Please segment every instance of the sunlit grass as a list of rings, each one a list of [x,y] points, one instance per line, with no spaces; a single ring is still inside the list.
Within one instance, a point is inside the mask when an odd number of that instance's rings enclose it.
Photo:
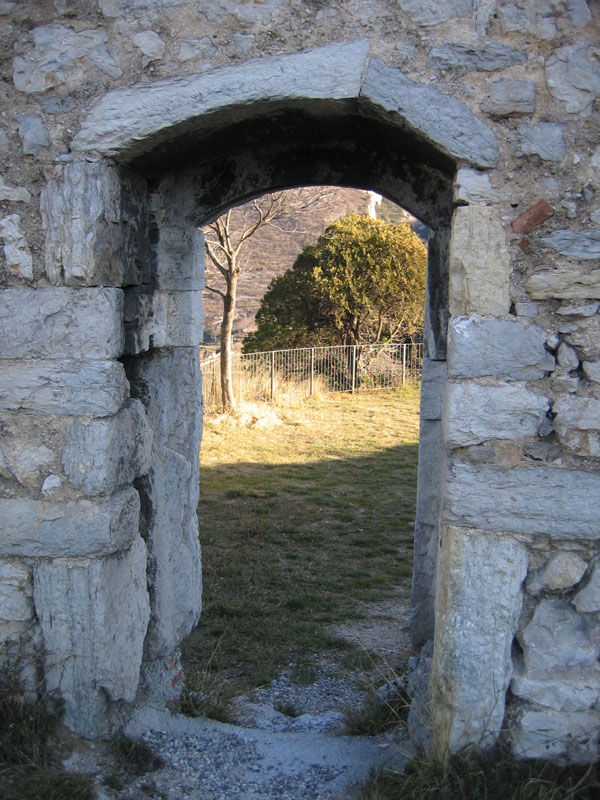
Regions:
[[[196,699],[202,694],[201,677],[222,688],[222,693],[235,694],[267,683],[291,664],[298,666],[314,653],[326,653],[342,661],[351,645],[331,635],[330,626],[363,615],[365,604],[390,597],[398,585],[408,588],[412,567],[412,526],[415,515],[419,388],[409,387],[401,391],[326,396],[294,410],[278,410],[279,424],[268,424],[241,425],[228,418],[207,418],[202,446],[199,521],[204,570],[204,609],[201,623],[184,644],[184,663],[188,684]]]

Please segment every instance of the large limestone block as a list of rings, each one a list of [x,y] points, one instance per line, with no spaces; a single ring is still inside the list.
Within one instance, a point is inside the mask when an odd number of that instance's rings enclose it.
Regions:
[[[554,428],[563,444],[580,455],[589,456],[600,456],[600,401],[593,398],[586,398],[570,394],[571,395],[561,395],[554,404],[553,409],[556,415],[554,422]]]
[[[576,764],[585,764],[593,762],[597,755],[598,737],[600,729],[600,711],[560,712],[548,710],[527,710],[518,722],[512,724],[510,734],[513,752],[518,759],[562,760]]]
[[[165,225],[160,227],[157,249],[157,285],[162,289],[183,291],[202,288],[202,283],[204,272],[204,236],[201,230],[191,226],[185,228]]]
[[[495,167],[498,162],[498,152],[495,134],[461,102],[434,89],[411,80],[399,70],[389,67],[378,58],[371,58],[361,89],[361,97],[389,112],[399,114],[413,130],[451,156],[481,168]]]
[[[4,555],[52,558],[88,556],[93,557],[110,554],[126,549],[138,533],[140,505],[138,493],[132,487],[110,496],[92,500],[84,499],[62,503],[54,503],[43,500],[13,499],[0,499],[0,552]]]
[[[495,376],[511,380],[533,380],[543,377],[554,369],[555,362],[553,356],[544,349],[543,331],[536,325],[524,325],[519,322],[470,318],[459,318],[451,321],[449,330],[448,353],[448,373],[450,379]]]
[[[533,299],[551,299],[551,298],[576,300],[591,299],[600,299],[600,270],[594,270],[588,273],[575,270],[560,269],[536,273],[529,278],[526,284],[527,291]]]
[[[162,445],[184,456],[190,464],[197,465],[200,445],[202,414],[202,392],[198,352],[197,348],[176,348],[154,352],[136,359],[130,372],[132,391],[144,404],[153,435],[154,446]]]
[[[16,288],[3,290],[0,294],[0,337],[3,344],[0,355],[4,359],[33,358],[76,359],[90,360],[115,358],[122,354],[124,341],[123,326],[123,295],[121,289],[103,288],[70,289],[57,287],[36,289]]]
[[[447,366],[445,361],[434,361],[426,357],[423,361],[421,384],[420,407],[420,415],[422,420],[432,420],[441,419],[442,415],[444,394],[447,376]]]
[[[590,621],[579,615],[566,600],[556,597],[541,599],[530,622],[517,636],[522,649],[522,661],[511,684],[511,691],[518,697],[551,709],[564,712],[587,710],[596,707],[600,697],[600,665],[597,660],[600,653],[600,629]]]
[[[122,363],[115,361],[94,361],[52,360],[39,359],[22,361],[4,361],[2,365],[2,379],[0,383],[0,410],[25,410],[43,414],[108,416],[117,412],[122,406],[129,394],[129,386]]]
[[[559,539],[600,539],[600,474],[593,472],[547,467],[515,468],[508,470],[493,466],[476,466],[455,461],[449,468],[445,485],[446,491],[441,518],[450,524],[470,526],[485,525],[486,530],[545,535]]]
[[[152,512],[145,535],[148,546],[152,577],[151,590],[151,616],[145,647],[148,656],[152,661],[175,649],[198,621],[200,615],[202,589],[200,548],[196,515],[198,499],[198,469],[183,457],[167,448],[155,448],[153,452],[152,467],[143,488],[144,505],[151,508]]]
[[[115,286],[137,282],[148,276],[150,265],[148,244],[144,245],[144,192],[142,180],[117,168],[98,163],[71,163],[56,169],[56,177],[48,181],[41,194],[40,203],[45,240],[45,269],[51,283],[73,286],[102,284]]]
[[[125,309],[125,346],[127,354],[138,354],[153,348],[178,347],[191,347],[200,345],[203,338],[203,307],[201,291],[157,291],[150,293],[135,287],[126,292]]]
[[[497,537],[486,532],[447,527],[443,529],[437,572],[435,643],[431,684],[434,746],[440,755],[448,748],[452,751],[469,744],[491,745],[499,734],[504,718],[505,696],[512,673],[511,649],[522,605],[522,584],[527,572],[528,558],[526,548],[514,540]]]
[[[140,142],[164,140],[171,135],[169,129],[191,120],[197,128],[213,124],[210,120],[211,112],[228,109],[228,121],[233,122],[245,115],[250,104],[268,101],[300,101],[306,99],[334,99],[357,98],[369,50],[369,40],[363,39],[358,41],[335,44],[292,55],[259,59],[237,66],[220,69],[209,74],[163,80],[114,90],[105,95],[86,117],[72,144],[75,150],[96,150],[106,155],[140,151]]]
[[[150,464],[152,435],[143,406],[139,400],[130,400],[125,407],[114,416],[100,419],[75,420],[65,435],[65,445],[62,455],[63,468],[71,484],[82,489],[88,495],[109,494],[123,487],[148,470]]]
[[[34,603],[43,634],[46,663],[46,683],[49,690],[58,690],[65,701],[65,724],[77,734],[91,738],[114,730],[116,720],[110,713],[117,703],[133,701],[138,687],[144,640],[149,618],[149,603],[146,585],[146,546],[138,536],[126,553],[100,560],[64,559],[38,562],[35,568],[34,583]]]
[[[449,302],[450,313],[454,316],[477,314],[496,316],[507,314],[510,306],[509,289],[510,263],[504,230],[495,210],[491,207],[475,205],[457,208],[453,216],[450,250],[450,269]]]
[[[446,390],[444,421],[444,436],[446,445],[452,448],[477,444],[489,439],[520,439],[524,437],[536,435],[550,405],[548,398],[529,392],[525,385],[514,383],[502,386],[491,386],[472,383],[459,383],[449,382]]]

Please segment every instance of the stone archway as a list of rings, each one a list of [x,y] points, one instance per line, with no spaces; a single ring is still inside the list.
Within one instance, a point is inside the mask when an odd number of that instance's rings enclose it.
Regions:
[[[334,184],[374,189],[407,208],[434,229],[429,251],[426,348],[428,357],[424,373],[412,634],[418,646],[433,640],[435,618],[444,621],[434,634],[432,710],[437,751],[497,735],[503,720],[510,656],[526,563],[525,549],[512,541],[448,527],[444,552],[439,556],[440,497],[446,480],[442,427],[448,317],[507,315],[509,267],[500,223],[485,200],[486,173],[496,166],[498,157],[494,134],[459,101],[413,81],[369,55],[369,41],[363,40],[219,70],[215,73],[111,90],[89,113],[72,143],[73,161],[59,167],[43,193],[47,273],[68,287],[36,290],[34,304],[41,317],[68,320],[57,331],[58,350],[43,351],[45,358],[79,358],[75,381],[86,402],[69,406],[70,415],[86,415],[70,425],[63,461],[66,473],[84,496],[58,504],[69,527],[82,510],[100,519],[90,542],[79,540],[67,550],[40,543],[36,554],[48,559],[36,568],[34,596],[45,647],[48,680],[66,699],[68,725],[91,737],[108,729],[113,715],[138,698],[168,702],[180,678],[176,646],[198,619],[200,579],[196,521],[201,401],[196,346],[200,342],[202,247],[196,226],[217,216],[228,206],[270,190],[303,184]],[[466,345],[461,327],[454,338],[455,378],[467,382],[463,398],[469,399],[469,351],[494,323],[484,321]],[[465,587],[483,560],[492,562],[475,599],[478,627],[464,618]],[[524,368],[545,370],[541,336],[534,333]],[[455,523],[462,476],[455,472],[448,493],[450,524]],[[529,336],[518,322],[498,322],[509,341]],[[461,430],[446,413],[446,435],[461,443]],[[89,631],[81,636],[78,605],[88,609]],[[438,558],[438,600],[434,611],[435,571]],[[97,410],[90,405],[91,396],[103,398]],[[492,365],[484,375],[505,375]],[[81,561],[64,564],[65,554]],[[477,672],[480,661],[492,672]],[[482,635],[489,624],[494,635]]]

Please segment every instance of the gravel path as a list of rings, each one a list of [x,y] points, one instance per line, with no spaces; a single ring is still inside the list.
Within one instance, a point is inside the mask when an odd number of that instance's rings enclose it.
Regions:
[[[400,769],[405,765],[410,746],[399,731],[375,737],[352,737],[344,735],[343,708],[362,708],[366,693],[350,680],[346,680],[316,657],[314,679],[308,686],[294,683],[289,672],[284,672],[267,687],[256,690],[248,697],[238,699],[235,711],[236,724],[227,724],[205,719],[194,719],[148,706],[138,710],[124,731],[129,737],[146,742],[164,762],[163,767],[133,780],[118,788],[107,788],[106,777],[119,773],[108,746],[99,742],[82,744],[64,764],[69,770],[95,775],[99,800],[350,800],[359,796],[360,790],[372,769],[386,765]],[[339,627],[336,633],[371,650],[397,656],[407,652],[406,601],[399,597],[390,602],[372,605],[370,619]]]

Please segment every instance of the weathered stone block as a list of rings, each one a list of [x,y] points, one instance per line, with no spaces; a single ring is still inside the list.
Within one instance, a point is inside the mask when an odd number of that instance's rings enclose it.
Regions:
[[[361,97],[389,111],[401,114],[410,126],[444,151],[477,167],[484,168],[495,167],[499,158],[495,135],[461,102],[430,87],[412,81],[397,69],[393,69],[377,58],[371,58],[361,89]]]
[[[480,109],[492,117],[497,118],[507,117],[524,114],[531,114],[535,111],[536,101],[536,86],[531,82],[503,79],[491,84],[489,98],[481,104]]]
[[[450,524],[463,525],[485,525],[487,530],[542,535],[560,539],[600,539],[600,477],[597,473],[548,467],[515,468],[508,470],[492,466],[477,466],[456,462],[450,466],[445,485],[446,491],[441,518]]]
[[[114,358],[122,354],[123,347],[123,296],[121,290],[110,288],[69,289],[65,288],[41,288],[37,289],[15,288],[3,290],[0,294],[0,337],[3,343],[0,357],[4,359],[34,358],[79,359],[89,360]],[[15,326],[15,319],[19,319],[19,324]]]
[[[472,314],[502,315],[507,313],[510,305],[508,288],[510,271],[509,257],[503,228],[494,209],[482,206],[458,207],[454,214],[450,247],[450,275],[449,304],[450,312],[453,316]]]
[[[590,380],[596,382],[600,383],[600,362],[597,361],[593,362],[589,361],[585,361],[582,365],[585,376]]]
[[[0,565],[0,622],[30,622],[33,618],[33,612],[31,571],[27,566],[9,561],[1,560]]]
[[[529,318],[534,318],[538,316],[539,312],[539,307],[537,303],[529,303],[516,301],[515,304],[515,312],[517,316]]]
[[[179,348],[150,353],[133,361],[129,377],[132,383],[132,393],[143,402],[153,435],[154,446],[162,445],[184,456],[190,464],[198,464],[198,455],[200,450],[202,393],[198,352],[197,348]]]
[[[442,415],[444,395],[447,377],[447,366],[445,361],[434,361],[428,358],[424,358],[422,370],[420,404],[420,415],[422,420],[434,420],[441,419]]]
[[[577,592],[573,599],[573,603],[579,613],[595,613],[600,611],[600,569],[597,561],[593,567],[588,581],[584,587]]]
[[[477,444],[490,439],[518,439],[536,435],[550,405],[549,399],[529,392],[523,384],[511,384],[503,386],[490,386],[473,383],[464,384],[450,382],[447,387],[445,403],[444,426],[444,438],[447,446],[451,448]]]
[[[490,71],[502,70],[514,65],[524,63],[527,59],[526,54],[507,46],[490,43],[479,47],[470,45],[446,43],[441,47],[435,47],[430,52],[427,63],[428,68],[445,70],[450,69],[463,69],[471,71]]]
[[[288,101],[322,97],[329,99],[357,98],[369,50],[369,40],[362,40],[331,45],[307,52],[279,57],[265,58],[238,66],[221,69],[209,75],[170,79],[111,91],[89,112],[71,145],[78,150],[97,150],[106,155],[115,155],[137,143],[162,133],[193,116],[199,121],[210,119],[210,112],[227,106],[234,117],[236,107],[263,100]]]
[[[61,503],[54,503],[44,500],[10,499],[0,499],[0,554],[8,556],[23,556],[53,558],[86,556],[95,557],[114,553],[126,549],[138,533],[140,504],[138,494],[132,487],[111,496],[90,500],[85,499]]]
[[[433,638],[435,627],[435,580],[439,533],[439,525],[424,524],[417,520],[415,524],[414,559],[411,600],[410,625],[412,647],[418,649],[423,646],[425,642]]]
[[[557,270],[545,271],[531,275],[526,284],[527,291],[533,299],[546,299],[553,298],[574,300],[595,298],[600,300],[600,270],[594,270],[587,274],[574,270],[559,269]]]
[[[552,209],[545,200],[541,200],[534,205],[527,209],[514,219],[511,225],[512,229],[515,233],[525,234],[530,232],[554,213]]]
[[[458,170],[454,188],[454,202],[458,203],[475,204],[490,204],[498,201],[498,196],[491,184],[489,175],[481,171],[463,167]]]
[[[582,323],[565,326],[563,337],[565,341],[575,349],[582,360],[595,361],[600,358],[600,317],[596,316],[586,320]]]
[[[96,561],[63,559],[38,562],[35,568],[34,600],[43,635],[46,655],[46,683],[49,690],[58,690],[66,702],[64,723],[80,736],[93,737],[113,731],[117,720],[111,716],[111,707],[120,701],[133,701],[138,686],[144,639],[149,619],[149,603],[146,585],[146,546],[138,536],[133,541],[130,549],[120,555]]]
[[[90,69],[97,69],[115,78],[121,75],[122,71],[106,49],[108,34],[104,31],[87,30],[76,32],[67,27],[59,25],[45,25],[33,29],[34,47],[28,51],[24,57],[18,56],[13,60],[13,80],[17,89],[28,94],[41,93],[63,83],[69,90],[78,87]]]
[[[99,163],[72,163],[57,169],[57,177],[48,181],[41,194],[40,205],[45,236],[45,262],[46,272],[51,283],[74,286],[104,284],[117,286],[138,281],[148,276],[150,265],[148,244],[143,242],[144,229],[142,180],[122,170]]]
[[[600,728],[600,715],[599,711],[566,712],[527,710],[517,722],[512,725],[510,733],[514,755],[520,759],[565,760],[570,763],[590,763],[594,760],[598,744],[598,736]]]
[[[564,105],[565,110],[569,113],[576,113],[587,118],[592,112],[594,100],[600,96],[600,68],[591,55],[589,42],[582,41],[577,43],[559,48],[552,53],[547,60],[545,65],[546,79],[550,93],[555,100]]]
[[[26,280],[33,280],[33,259],[27,241],[21,228],[21,217],[17,214],[11,214],[0,219],[0,235],[3,239],[4,243],[3,249],[7,267],[15,275]]]
[[[440,420],[421,420],[419,442],[419,470],[417,508],[417,520],[421,523],[432,525],[438,525],[440,502],[440,487],[443,449],[442,442],[442,424]]]
[[[135,478],[146,472],[150,465],[152,435],[143,406],[139,400],[130,400],[126,406],[114,416],[91,420],[75,420],[65,435],[65,445],[62,455],[63,468],[71,484],[81,488],[87,495],[109,494],[133,482]]]
[[[556,416],[554,420],[554,427],[562,443],[580,455],[595,456],[600,455],[600,401],[593,398],[588,398],[571,395],[563,395],[558,398],[553,407]]]
[[[129,395],[129,387],[122,364],[114,361],[35,360],[23,361],[3,361],[2,366],[2,380],[0,384],[0,410],[15,410],[22,409],[44,414],[108,416],[117,413]]]
[[[196,516],[198,475],[197,467],[178,454],[166,448],[153,449],[152,467],[143,490],[145,502],[153,509],[146,533],[152,577],[151,617],[145,648],[150,659],[156,659],[176,648],[197,622],[200,616],[202,587],[200,549]]]
[[[43,120],[39,115],[21,114],[16,114],[14,118],[19,123],[18,132],[22,142],[23,153],[27,155],[37,155],[42,148],[47,148],[51,146],[51,142],[47,128]]]
[[[570,230],[559,230],[540,240],[541,244],[554,250],[563,255],[571,258],[587,260],[600,258],[600,230],[591,229],[578,232]],[[584,281],[591,276],[583,276]],[[597,295],[587,295],[594,298]]]
[[[536,325],[525,325],[516,321],[487,320],[476,318],[459,318],[451,321],[449,332],[448,349],[448,374],[450,379],[496,376],[511,380],[536,380],[554,369],[554,357],[544,349],[543,331]]]
[[[565,370],[569,371],[577,369],[579,366],[579,360],[577,354],[573,348],[572,348],[563,341],[558,348],[556,357],[559,366]]]
[[[566,157],[566,148],[563,136],[566,125],[544,122],[535,124],[520,124],[518,130],[518,138],[515,150],[516,157],[535,155],[539,156],[543,161],[560,162]]]
[[[149,350],[151,346],[155,348],[198,346],[203,340],[203,307],[201,291],[156,291],[152,294],[136,289],[126,292],[125,315],[125,334],[126,350],[128,354],[136,354]]]
[[[157,284],[161,289],[174,290],[190,290],[202,288],[202,283],[204,272],[204,235],[199,229],[193,227],[183,228],[165,225],[160,227],[157,249]]]
[[[530,594],[537,595],[543,591],[561,591],[571,588],[581,580],[587,568],[587,563],[574,553],[567,552],[555,553],[542,568],[529,575],[527,581],[527,589]]]
[[[452,752],[467,744],[492,745],[500,731],[504,717],[505,696],[512,674],[511,648],[522,605],[522,583],[527,572],[528,558],[526,548],[514,540],[500,538],[486,532],[448,527],[443,529],[437,572],[436,611],[437,615],[431,685],[434,747],[441,755],[448,746]]]
[[[399,0],[399,4],[402,10],[409,14],[412,20],[417,23],[424,26],[435,26],[452,18],[463,16],[471,12],[471,3],[467,0],[446,0],[443,2],[422,2],[422,0]]]
[[[561,304],[557,310],[557,314],[565,316],[578,316],[587,317],[594,316],[598,311],[600,307],[600,303],[595,302],[578,301],[580,302]]]
[[[540,601],[529,624],[518,635],[523,654],[522,663],[511,684],[511,691],[517,696],[554,710],[564,712],[589,710],[597,705],[600,695],[600,666],[597,659],[600,654],[599,630],[572,608],[567,601],[557,598],[547,598]]]

